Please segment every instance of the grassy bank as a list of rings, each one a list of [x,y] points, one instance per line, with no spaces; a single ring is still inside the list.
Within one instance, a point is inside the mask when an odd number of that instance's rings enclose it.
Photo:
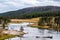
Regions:
[[[40,26],[33,24],[34,25],[29,25],[29,26],[40,29],[44,29],[53,30],[57,30],[55,31],[59,30],[60,32],[60,28],[59,27],[57,28],[53,27],[55,28],[49,28],[49,26]]]
[[[0,37],[0,40],[2,40],[10,38],[15,37],[14,35],[4,35]]]

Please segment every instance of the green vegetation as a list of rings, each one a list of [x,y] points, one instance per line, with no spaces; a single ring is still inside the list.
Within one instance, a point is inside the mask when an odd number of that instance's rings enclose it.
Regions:
[[[3,16],[1,15],[3,17],[10,18],[15,19],[13,18],[18,19],[27,19],[39,17],[46,17],[44,16],[49,17],[56,16],[60,16],[60,11],[46,11],[42,12],[34,12],[21,14],[16,14],[12,15],[14,14],[4,16],[6,15]],[[16,15],[16,16],[15,17],[15,15]]]
[[[0,37],[0,40],[6,40],[4,39],[15,37],[14,35],[2,35],[4,36]]]

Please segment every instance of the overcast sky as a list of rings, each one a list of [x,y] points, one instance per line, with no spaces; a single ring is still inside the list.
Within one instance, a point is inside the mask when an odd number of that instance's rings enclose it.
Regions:
[[[20,9],[29,7],[38,6],[46,6],[51,5],[56,6],[60,6],[60,0],[0,0],[0,13],[10,11]]]

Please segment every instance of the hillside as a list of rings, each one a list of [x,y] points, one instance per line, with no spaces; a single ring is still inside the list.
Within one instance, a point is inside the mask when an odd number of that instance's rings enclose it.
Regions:
[[[31,7],[18,10],[14,11],[7,12],[3,13],[0,14],[0,16],[12,18],[24,18],[22,19],[27,18],[33,18],[43,16],[47,16],[45,15],[50,16],[58,16],[60,13],[60,7],[56,6],[40,6],[38,7]]]

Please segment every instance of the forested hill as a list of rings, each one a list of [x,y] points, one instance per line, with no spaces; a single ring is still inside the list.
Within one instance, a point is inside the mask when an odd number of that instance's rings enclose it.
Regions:
[[[4,17],[15,18],[33,18],[43,16],[60,16],[60,7],[56,6],[39,6],[37,7],[31,7],[18,10],[14,11],[7,12],[3,13],[0,14],[0,16]]]

